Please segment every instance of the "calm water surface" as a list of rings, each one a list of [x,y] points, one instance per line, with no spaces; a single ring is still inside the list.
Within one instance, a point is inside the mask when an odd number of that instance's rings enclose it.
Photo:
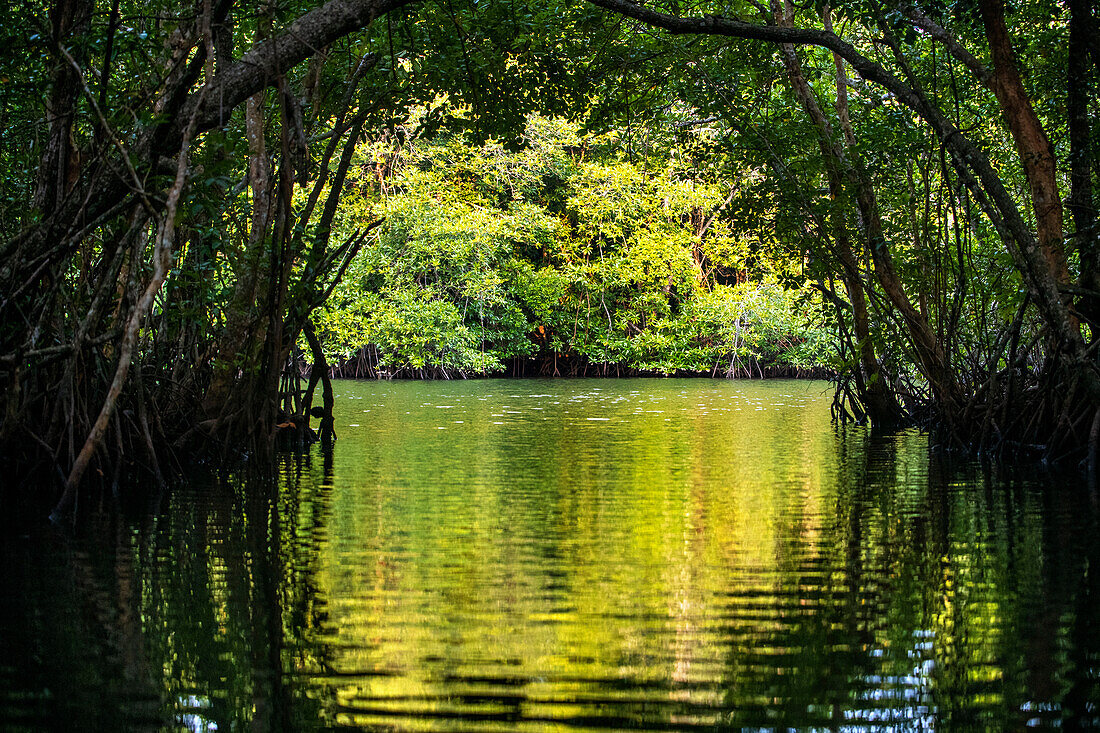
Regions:
[[[424,383],[338,382],[335,453],[283,458],[278,485],[211,483],[176,491],[145,513],[94,517],[76,539],[41,531],[6,536],[0,566],[6,593],[0,603],[0,728],[233,730],[320,729],[492,731],[756,729],[945,730],[1100,725],[1100,560],[1095,493],[1070,478],[1006,476],[929,459],[925,439],[913,432],[882,438],[829,423],[827,383],[676,380],[492,380]]]

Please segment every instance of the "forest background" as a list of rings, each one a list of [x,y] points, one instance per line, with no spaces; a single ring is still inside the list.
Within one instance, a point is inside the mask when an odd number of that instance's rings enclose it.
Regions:
[[[915,423],[931,428],[942,447],[1095,465],[1100,428],[1100,376],[1093,332],[1100,305],[1100,241],[1095,212],[1098,29],[1088,0],[1050,1],[772,3],[486,2],[482,0],[144,3],[61,0],[7,4],[1,17],[6,51],[0,61],[0,162],[5,182],[0,208],[0,449],[18,478],[67,513],[86,478],[115,487],[137,473],[164,482],[196,458],[225,462],[308,438],[311,414],[331,438],[330,362],[371,373],[453,376],[538,364],[538,371],[621,368],[732,374],[826,366],[836,373],[836,412],[886,428]]]
[[[495,141],[473,146],[461,135],[436,134],[428,140],[414,137],[423,115],[415,114],[392,135],[404,145],[386,145],[390,138],[359,148],[333,228],[347,234],[382,216],[378,236],[367,241],[316,318],[328,362],[342,365],[337,372],[357,376],[459,377],[499,373],[551,376],[586,374],[679,373],[730,376],[823,372],[837,357],[816,290],[805,283],[801,253],[779,245],[772,235],[768,192],[756,190],[763,176],[746,173],[734,183],[716,180],[715,125],[688,118],[668,128],[614,129],[599,135],[580,135],[577,124],[531,116],[511,152]]]

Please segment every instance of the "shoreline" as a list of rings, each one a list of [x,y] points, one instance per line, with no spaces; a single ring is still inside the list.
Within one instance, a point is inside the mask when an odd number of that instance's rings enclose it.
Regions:
[[[709,370],[678,369],[669,371],[633,367],[615,363],[596,363],[573,356],[554,355],[540,358],[511,359],[502,370],[474,373],[438,365],[420,367],[403,367],[393,370],[385,368],[361,352],[359,356],[328,366],[329,377],[335,379],[363,379],[429,381],[435,380],[506,378],[653,378],[776,379],[834,380],[839,373],[834,369],[825,366],[799,367],[787,364],[762,364],[753,358],[731,369],[720,362]],[[312,364],[302,363],[300,367],[304,377],[312,370]]]

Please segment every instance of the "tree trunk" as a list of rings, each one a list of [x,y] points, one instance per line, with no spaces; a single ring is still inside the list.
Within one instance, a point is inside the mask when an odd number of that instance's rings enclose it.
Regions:
[[[323,350],[312,323],[307,321],[303,331],[311,350],[313,360],[304,411],[306,420],[310,418],[313,393],[319,378],[322,386],[322,408],[320,416],[320,438],[324,447],[329,447],[335,438],[333,413],[334,403],[334,395],[329,373],[329,366],[324,355]]]
[[[1029,186],[1036,220],[1036,234],[1044,257],[1055,280],[1062,286],[1070,283],[1068,264],[1063,247],[1063,211],[1057,183],[1056,160],[1053,149],[1024,88],[1004,18],[1003,0],[980,0],[980,8],[994,66],[990,85],[1001,106],[1004,117],[1014,139]]]
[[[1097,227],[1097,214],[1093,199],[1091,127],[1089,108],[1093,66],[1089,49],[1089,40],[1094,27],[1090,0],[1069,0],[1070,19],[1067,79],[1067,109],[1070,149],[1069,163],[1071,191],[1068,204],[1074,224],[1075,236],[1074,240],[1080,257],[1080,287],[1100,294],[1100,231]],[[1100,295],[1082,295],[1078,302],[1078,309],[1089,322],[1094,332],[1100,327]]]
[[[851,165],[843,145],[835,139],[835,132],[803,74],[800,61],[793,45],[784,43],[779,46],[794,93],[814,125],[827,171],[832,207],[833,240],[842,278],[852,306],[853,322],[859,366],[856,379],[859,396],[873,424],[882,427],[895,427],[903,421],[904,413],[879,366],[871,336],[868,310],[863,280],[859,270],[858,261],[851,247],[843,214],[844,180],[852,178]],[[772,9],[778,25],[788,28],[791,24],[790,5],[782,7],[777,0],[773,0]],[[846,138],[854,139],[850,125],[843,125],[847,118],[847,105],[842,103],[843,97],[838,96],[838,112]],[[846,83],[839,58],[836,82],[840,90]],[[862,212],[865,226],[868,212]]]
[[[51,43],[55,50],[50,94],[46,102],[47,138],[39,166],[38,178],[33,205],[44,219],[53,214],[75,183],[79,165],[72,139],[73,122],[82,85],[79,72],[62,52],[62,47],[79,65],[84,57],[80,38],[87,30],[91,17],[92,3],[88,0],[62,0],[53,5],[50,13]]]
[[[228,407],[231,388],[242,365],[235,360],[243,356],[249,363],[255,355],[254,349],[245,349],[246,343],[262,343],[266,324],[258,315],[256,305],[261,274],[268,272],[265,250],[270,238],[270,223],[272,215],[273,184],[264,136],[264,94],[261,90],[246,101],[245,132],[249,150],[249,168],[248,183],[252,196],[251,216],[248,240],[236,256],[238,260],[237,279],[232,297],[226,309],[225,328],[218,341],[218,355],[212,380],[204,399],[204,411],[208,417],[223,417]]]
[[[157,232],[153,258],[154,270],[140,297],[134,305],[127,320],[119,350],[117,366],[111,383],[97,418],[70,470],[62,496],[51,515],[51,519],[58,519],[73,507],[82,478],[94,455],[101,445],[109,421],[113,414],[134,357],[140,328],[168,274],[172,261],[175,238],[175,218],[179,201],[186,179],[188,164],[188,148],[193,128],[188,128],[179,154],[175,180],[166,197],[166,210]]]

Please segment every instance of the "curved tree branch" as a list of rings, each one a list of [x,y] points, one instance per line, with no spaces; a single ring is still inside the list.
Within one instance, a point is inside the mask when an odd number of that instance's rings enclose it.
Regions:
[[[593,4],[675,34],[715,35],[776,43],[817,46],[833,51],[850,64],[863,79],[878,84],[893,94],[895,98],[927,122],[957,161],[974,172],[976,179],[1001,216],[1004,229],[1012,236],[1004,241],[1046,323],[1059,343],[1072,352],[1080,354],[1084,346],[1078,329],[1059,293],[1059,282],[1042,250],[1038,239],[1028,226],[1011,195],[983,151],[960,131],[940,109],[923,95],[833,33],[817,29],[760,25],[713,15],[681,17],[659,12],[626,0],[588,0]]]
[[[162,98],[183,100],[171,107],[177,111],[160,125],[138,136],[128,151],[140,173],[153,168],[161,158],[174,155],[180,148],[187,126],[193,122],[195,136],[227,123],[233,111],[249,97],[261,90],[275,85],[280,74],[315,54],[334,41],[366,27],[374,20],[396,9],[413,4],[416,0],[330,0],[296,19],[280,33],[255,45],[237,61],[223,69],[200,90],[189,92],[190,83],[184,74],[179,83],[187,88],[166,91]],[[86,196],[67,196],[66,203],[33,228],[0,245],[0,259],[17,250],[41,251],[45,242],[66,239],[71,230],[82,222],[97,218],[130,192],[129,181],[116,178],[96,185],[95,196],[86,201]],[[91,190],[92,182],[83,179],[80,186]],[[198,53],[205,54],[205,49],[200,44]]]

